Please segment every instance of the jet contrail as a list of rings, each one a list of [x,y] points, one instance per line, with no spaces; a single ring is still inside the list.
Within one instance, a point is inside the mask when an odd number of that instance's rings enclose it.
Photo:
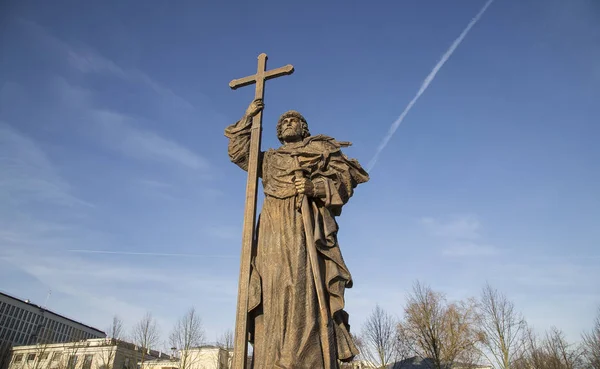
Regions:
[[[165,253],[138,252],[131,252],[113,251],[91,250],[68,250],[69,252],[84,253],[107,254],[129,255],[142,256],[157,256],[180,257],[194,257],[217,258],[235,258],[235,256],[223,255],[213,255],[191,254]]]
[[[387,145],[391,138],[410,110],[416,102],[425,91],[433,80],[438,72],[458,47],[474,25],[476,24],[494,0],[488,0],[486,3],[476,16],[471,20],[467,26],[444,54],[427,77],[426,77],[417,93],[397,119],[391,126],[388,132],[377,149],[375,154],[369,163],[367,171],[370,172],[376,163],[379,156],[382,151]]]

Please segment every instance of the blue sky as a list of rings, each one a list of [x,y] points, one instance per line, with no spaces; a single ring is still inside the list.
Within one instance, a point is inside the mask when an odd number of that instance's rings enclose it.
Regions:
[[[305,114],[312,133],[324,133],[355,144],[345,152],[367,166],[390,128],[451,44],[486,3],[482,0],[409,0],[390,2],[341,1],[323,2],[195,2],[191,1],[11,2],[2,5],[0,96],[0,290],[43,304],[48,290],[53,290],[47,307],[104,329],[117,312],[129,327],[148,310],[156,316],[166,338],[174,320],[193,304],[202,314],[209,341],[234,324],[246,173],[228,161],[224,128],[239,119],[253,96],[253,87],[230,91],[228,82],[255,72],[257,54],[267,52],[271,68],[293,63],[295,74],[267,82],[263,148],[276,147],[275,122],[280,113],[293,108]],[[573,341],[591,325],[600,300],[600,180],[599,161],[600,71],[600,5],[592,0],[495,0],[464,39],[411,110],[379,156],[368,183],[360,186],[339,220],[341,248],[356,285],[346,293],[352,328],[357,330],[376,303],[398,316],[414,280],[420,280],[454,300],[478,295],[485,281],[507,294],[537,330],[560,326]],[[72,250],[106,251],[110,253],[83,253]]]

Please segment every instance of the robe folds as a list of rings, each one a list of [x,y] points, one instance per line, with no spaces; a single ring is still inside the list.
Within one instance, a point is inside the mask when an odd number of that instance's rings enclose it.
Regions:
[[[252,254],[248,309],[251,341],[253,345],[253,369],[309,369],[322,368],[326,360],[332,363],[332,368],[337,368],[337,360],[350,361],[359,352],[350,333],[348,315],[344,310],[344,290],[352,287],[352,277],[343,259],[337,240],[338,227],[335,217],[341,214],[342,208],[351,197],[356,186],[369,180],[368,175],[356,160],[347,158],[340,149],[349,146],[349,142],[339,142],[325,135],[309,136],[301,142],[285,144],[279,148],[261,152],[259,156],[259,175],[262,180],[265,197],[258,223],[256,246]],[[306,240],[303,218],[296,205],[297,198],[294,182],[294,170],[298,168],[298,162],[308,178],[325,190],[323,196],[310,198],[314,234]],[[319,319],[319,306],[307,247],[316,248],[329,314],[333,322],[333,328],[327,331],[332,352],[324,356],[322,351]],[[234,124],[226,128],[225,134],[229,139],[228,151],[231,161],[247,171],[250,139],[251,120]]]

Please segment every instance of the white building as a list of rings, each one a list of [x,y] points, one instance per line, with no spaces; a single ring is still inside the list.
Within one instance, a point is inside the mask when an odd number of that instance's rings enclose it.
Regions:
[[[113,339],[100,338],[102,339],[91,339],[75,342],[31,345],[14,347],[10,363],[8,369],[136,369],[143,353],[140,348],[130,343]],[[150,361],[161,358],[169,360],[170,356],[154,350],[147,350],[144,354],[145,359]],[[168,368],[176,366],[163,365]]]
[[[178,361],[174,362],[165,358],[157,358],[159,359],[145,361],[141,368],[142,369],[226,369],[230,368],[231,362],[231,357],[232,353],[222,348],[215,346],[203,346],[179,351]]]
[[[12,355],[8,369],[146,369],[228,369],[230,366],[231,352],[215,346],[203,346],[179,352],[179,358],[156,351],[147,349],[144,353],[144,360],[142,364],[142,350],[134,344],[113,339],[104,339],[91,339],[77,342],[31,345],[14,347]]]
[[[340,363],[340,369],[375,369],[378,367],[377,366],[370,362],[365,360],[354,360],[354,361],[347,363]]]

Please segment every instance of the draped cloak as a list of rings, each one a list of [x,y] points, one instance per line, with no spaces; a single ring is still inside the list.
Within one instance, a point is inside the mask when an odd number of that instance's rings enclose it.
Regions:
[[[248,309],[250,330],[250,340],[253,344],[253,369],[312,369],[324,367],[324,360],[331,361],[331,368],[337,368],[336,360],[351,361],[358,351],[351,335],[347,314],[344,310],[344,290],[353,286],[351,275],[342,257],[337,239],[338,226],[335,217],[341,214],[342,207],[348,201],[357,185],[368,181],[369,176],[356,160],[347,158],[340,149],[349,146],[350,142],[339,142],[325,135],[309,136],[301,142],[285,144],[279,148],[259,153],[259,175],[262,180],[265,197],[257,227],[257,242],[252,254]],[[314,235],[307,243],[302,215],[296,208],[296,192],[294,184],[294,170],[299,166],[292,154],[297,155],[299,162],[307,177],[325,188],[325,197],[310,197]],[[321,274],[330,316],[333,322],[333,329],[329,331],[329,341],[333,351],[324,357],[321,346],[319,318],[319,306],[307,247],[315,247],[318,252]],[[249,154],[251,119],[244,124],[239,122],[226,128],[225,135],[229,138],[228,153],[231,161],[247,171]]]

